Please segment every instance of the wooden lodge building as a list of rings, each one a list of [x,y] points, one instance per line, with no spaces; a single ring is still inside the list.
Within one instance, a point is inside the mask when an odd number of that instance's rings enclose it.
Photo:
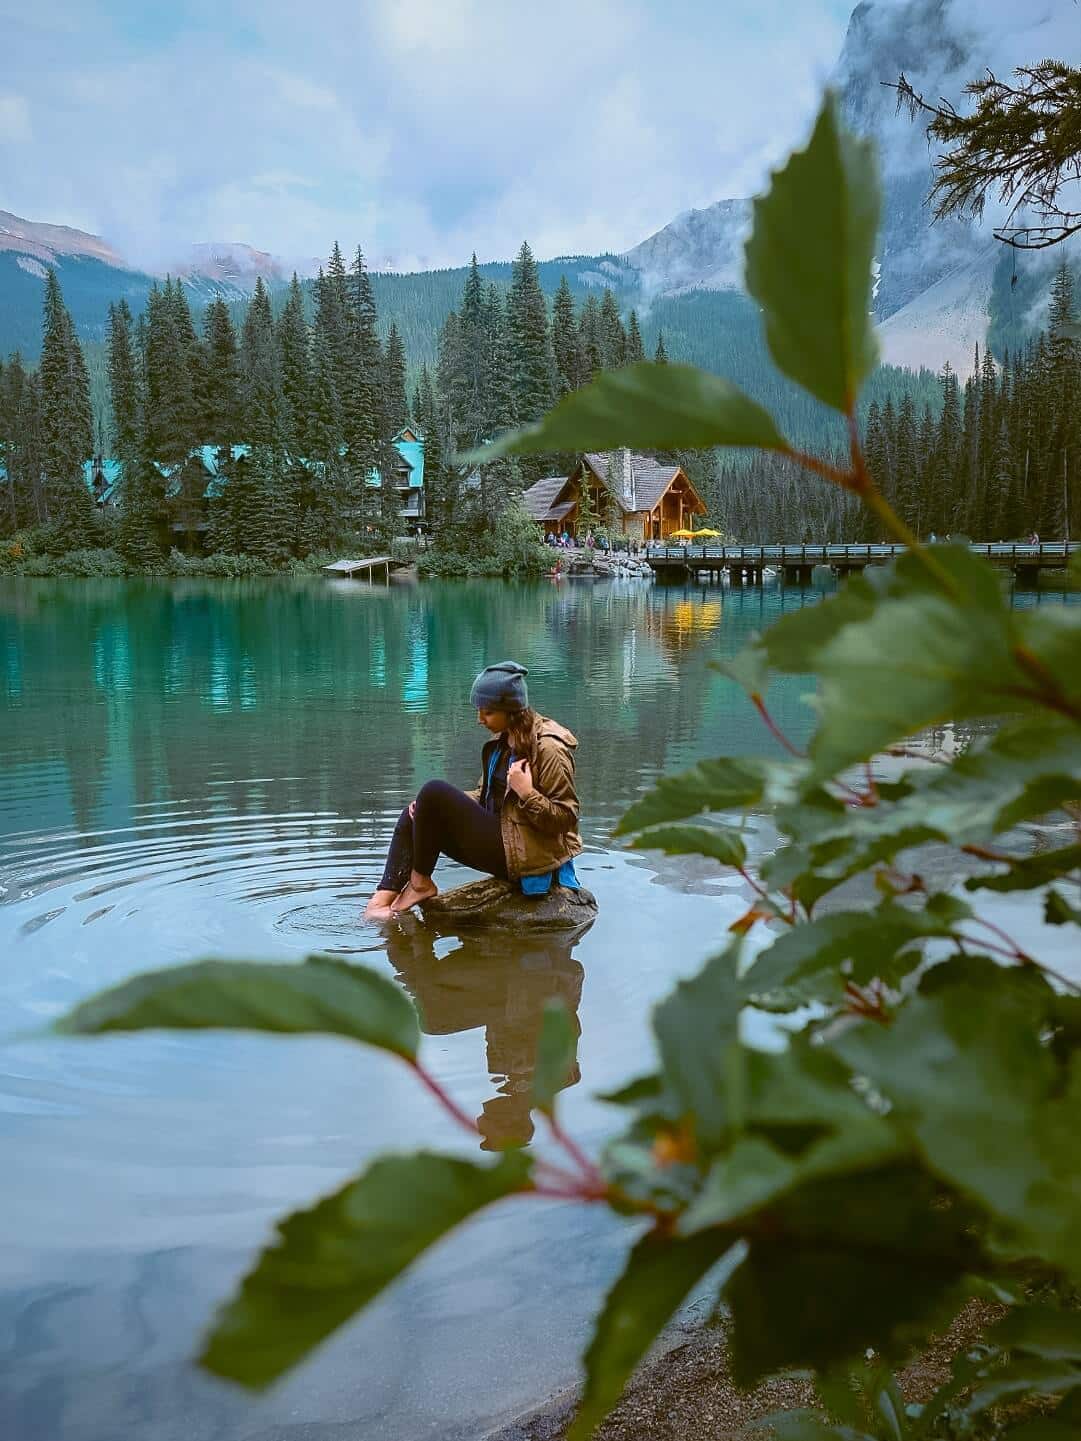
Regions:
[[[624,448],[607,453],[584,453],[567,476],[542,478],[526,490],[522,498],[527,511],[547,534],[574,533],[579,513],[579,498],[588,485],[592,512],[611,532],[641,541],[660,540],[690,524],[690,517],[704,515],[708,509],[682,468]]]

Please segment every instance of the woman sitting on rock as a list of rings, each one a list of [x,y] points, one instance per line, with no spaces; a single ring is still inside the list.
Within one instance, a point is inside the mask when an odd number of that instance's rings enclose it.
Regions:
[[[467,793],[441,780],[427,781],[397,821],[382,879],[364,911],[366,920],[384,921],[438,894],[432,875],[440,854],[501,879],[545,878],[540,883],[523,884],[523,890],[546,890],[552,876],[582,851],[578,829],[579,805],[574,782],[576,738],[565,727],[529,709],[525,667],[511,660],[486,667],[474,680],[470,700],[480,722],[492,736],[482,749],[482,772],[478,786]]]

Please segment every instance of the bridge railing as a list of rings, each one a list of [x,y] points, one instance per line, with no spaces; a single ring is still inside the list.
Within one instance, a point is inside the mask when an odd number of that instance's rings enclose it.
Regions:
[[[907,547],[900,544],[880,543],[858,544],[835,543],[809,544],[712,545],[707,544],[652,542],[646,546],[646,558],[660,559],[717,561],[727,563],[742,561],[757,565],[772,563],[798,565],[850,560],[854,562],[889,558],[903,553]],[[971,552],[993,558],[1006,558],[1018,562],[1063,559],[1081,550],[1080,541],[1053,541],[1032,543],[994,542],[970,542],[968,547]]]

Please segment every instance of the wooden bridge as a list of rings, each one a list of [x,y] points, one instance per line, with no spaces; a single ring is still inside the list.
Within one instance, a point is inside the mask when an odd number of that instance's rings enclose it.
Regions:
[[[779,571],[786,582],[803,585],[810,584],[812,568],[825,565],[843,577],[874,564],[881,564],[907,550],[901,544],[742,545],[674,544],[654,542],[647,547],[645,557],[657,576],[674,578],[685,575],[718,579],[726,570],[731,584],[760,584],[767,567]],[[1065,568],[1071,556],[1081,549],[1081,541],[1061,542],[1016,543],[969,543],[970,551],[989,560],[993,564],[1011,569],[1018,584],[1035,584],[1041,570]]]
[[[329,564],[323,567],[324,572],[333,577],[343,577],[350,578],[366,572],[369,581],[374,580],[374,571],[378,568],[383,569],[385,580],[389,582],[390,568],[393,562],[389,555],[362,559],[343,559]]]

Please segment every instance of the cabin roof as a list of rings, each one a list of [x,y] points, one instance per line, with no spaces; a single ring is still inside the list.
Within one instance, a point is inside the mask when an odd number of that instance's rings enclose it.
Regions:
[[[122,478],[122,466],[120,461],[115,459],[103,459],[99,461],[91,460],[84,461],[82,465],[83,478],[87,488],[99,502],[105,504],[111,501]],[[100,490],[95,489],[95,480],[99,472],[103,482]]]
[[[635,509],[639,511],[652,511],[680,473],[680,466],[654,466],[635,471]]]
[[[583,460],[603,484],[608,488],[624,513],[648,512],[654,508],[680,472],[680,467],[660,464],[656,457],[636,452],[629,452],[632,486],[629,498],[623,491],[623,457],[620,451],[583,453]]]
[[[394,437],[392,442],[407,468],[407,485],[409,489],[421,489],[424,484],[424,439],[420,432],[411,427],[406,427]],[[367,485],[377,486],[382,482],[378,470],[373,468],[366,476]]]
[[[567,483],[568,476],[554,476],[540,479],[522,493],[522,503],[528,514],[535,520],[540,521],[551,517],[549,513],[560,492]]]

